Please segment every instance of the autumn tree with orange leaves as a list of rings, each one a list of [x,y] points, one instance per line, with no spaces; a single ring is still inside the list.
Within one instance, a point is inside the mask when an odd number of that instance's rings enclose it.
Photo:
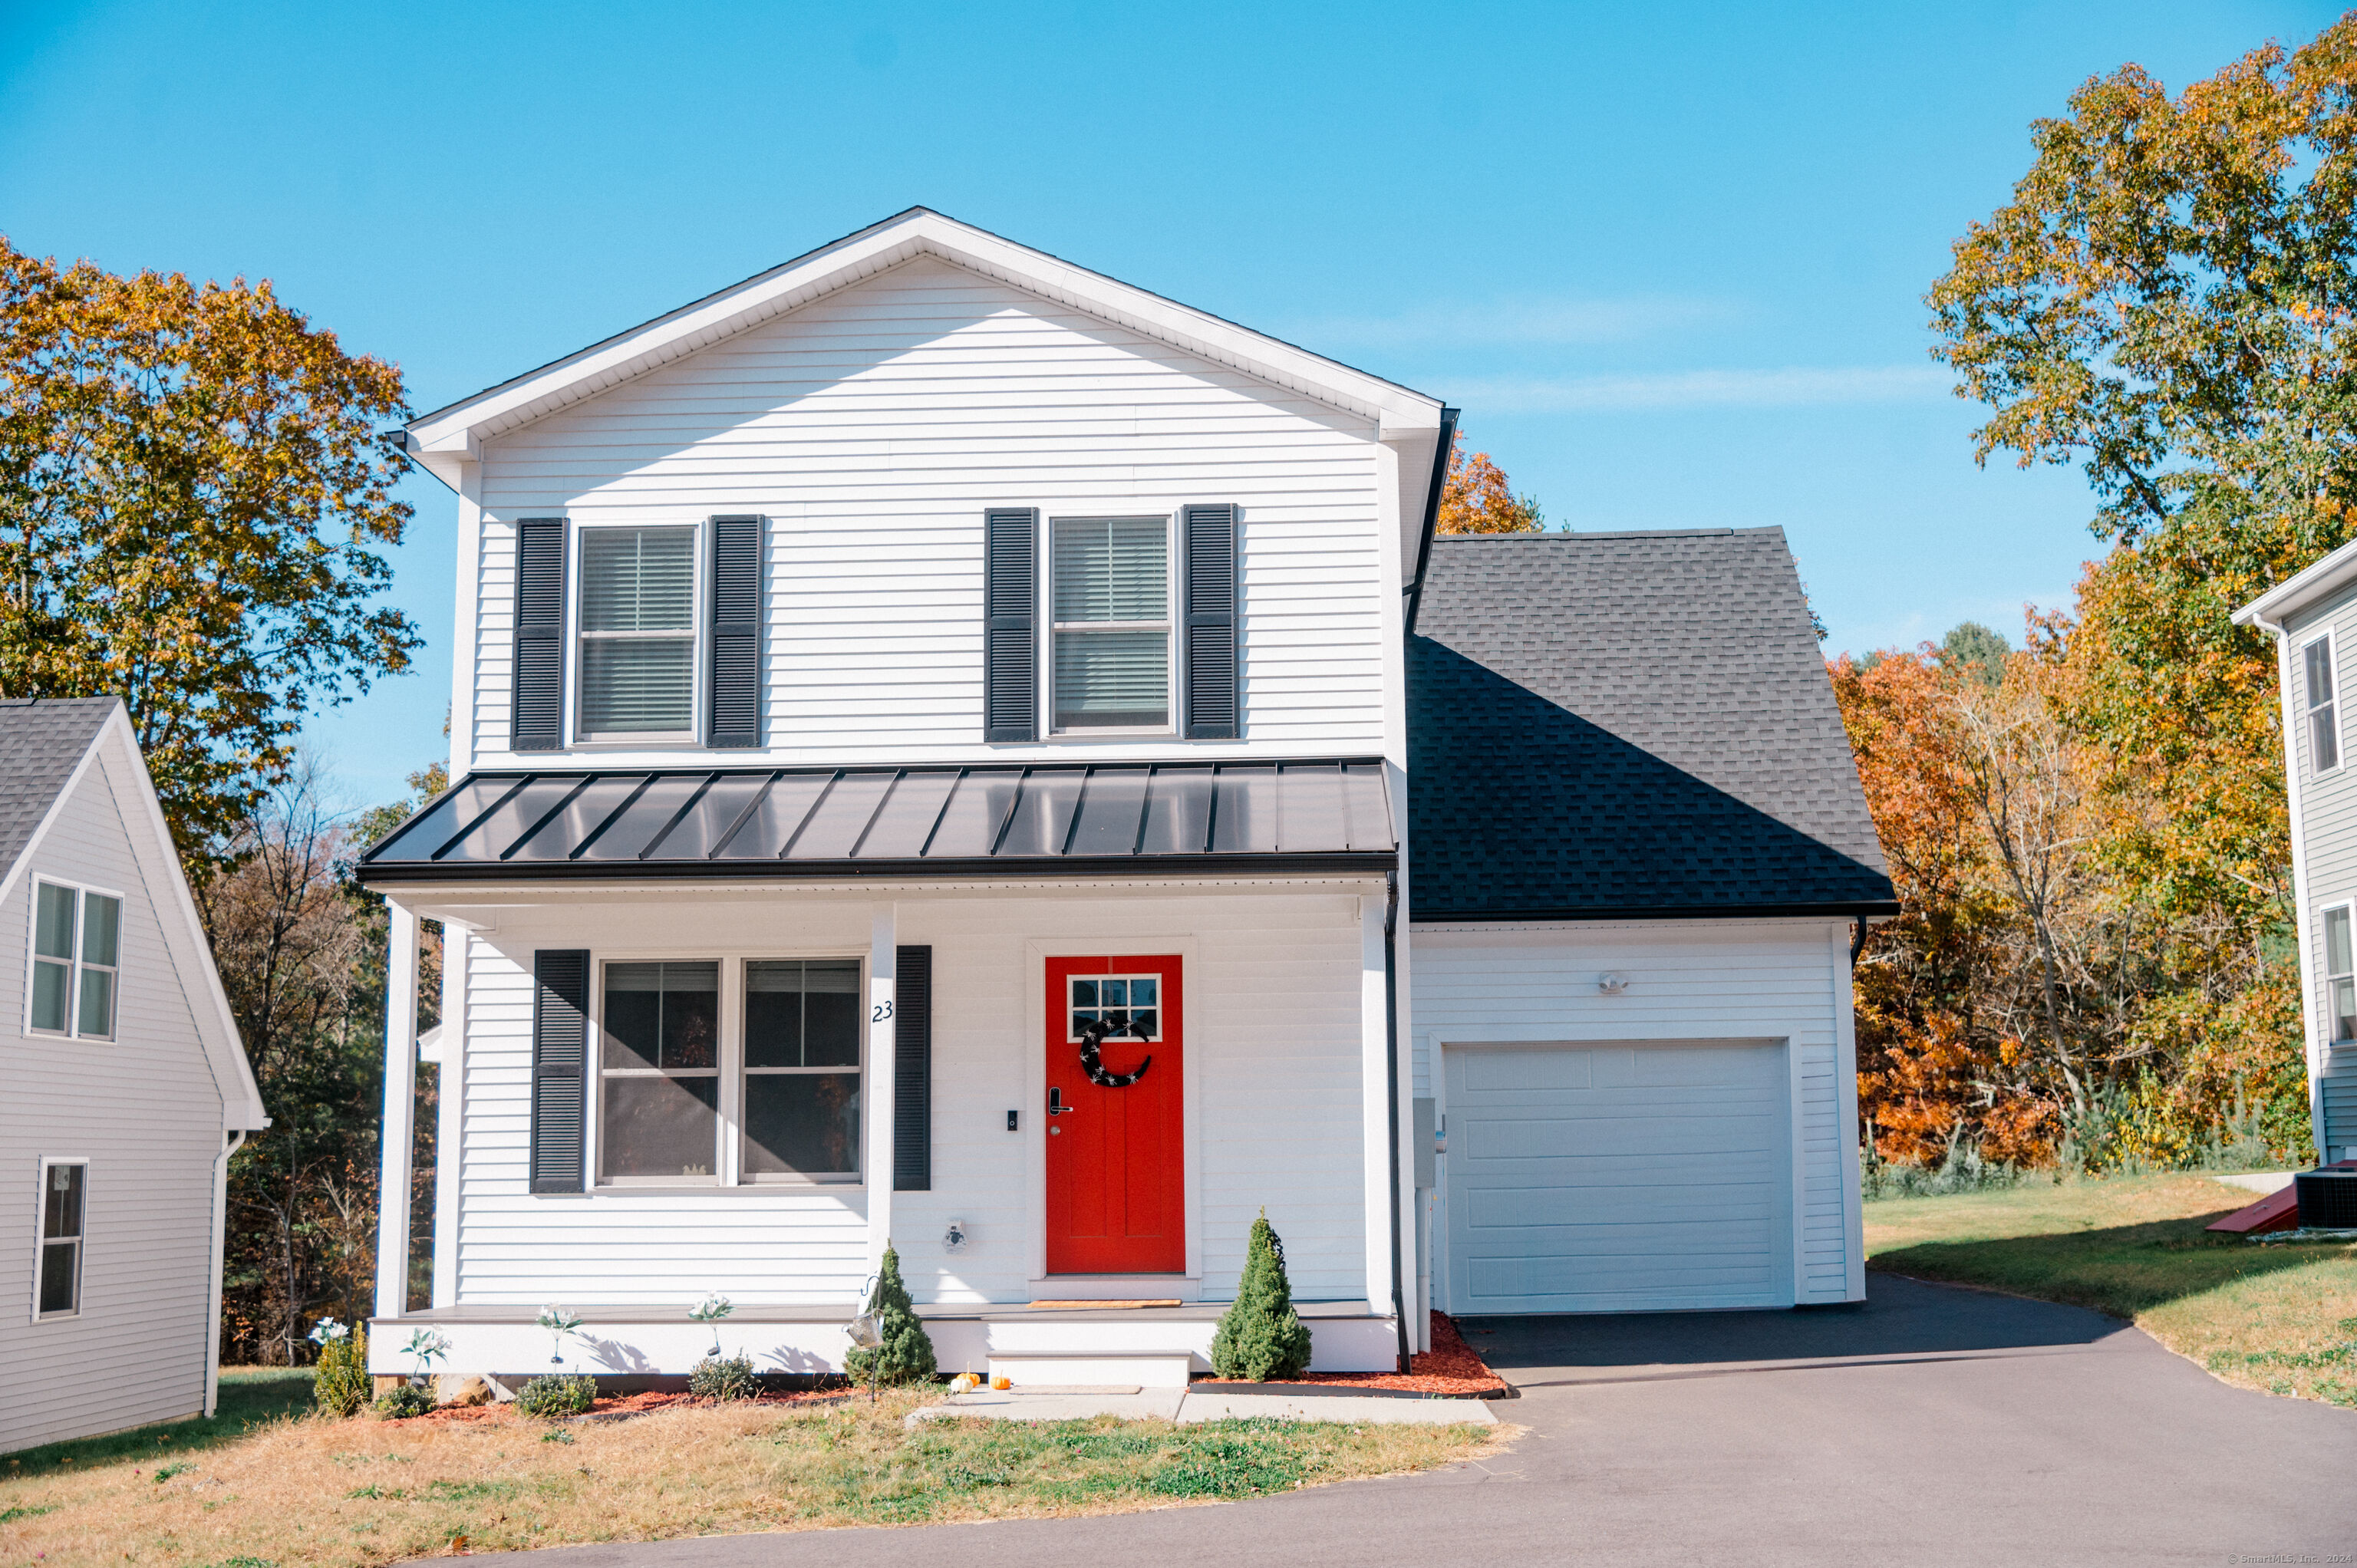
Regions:
[[[1437,532],[1454,534],[1499,534],[1537,532],[1543,528],[1544,517],[1534,497],[1515,494],[1504,473],[1486,451],[1467,456],[1460,442],[1451,451],[1436,525]]]

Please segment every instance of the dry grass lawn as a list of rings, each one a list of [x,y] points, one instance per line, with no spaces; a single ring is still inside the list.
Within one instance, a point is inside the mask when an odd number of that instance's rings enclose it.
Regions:
[[[420,1555],[773,1530],[1104,1513],[1285,1490],[1299,1486],[1422,1469],[1480,1455],[1497,1445],[1496,1428],[1248,1422],[1180,1427],[1163,1422],[996,1423],[974,1420],[903,1426],[903,1416],[935,1394],[888,1393],[872,1408],[863,1396],[825,1403],[673,1407],[624,1421],[538,1423],[506,1412],[475,1422],[285,1417],[199,1450],[16,1466],[0,1479],[0,1563],[60,1568],[127,1563],[188,1568],[295,1568],[296,1564],[372,1565]]]
[[[1868,1202],[1865,1207],[1866,1237],[1872,1265],[1911,1276],[1981,1285],[2094,1308],[2131,1319],[2169,1348],[2233,1383],[2274,1393],[2357,1407],[2357,1243],[2258,1243],[2207,1233],[2205,1224],[2257,1197],[2196,1175],[2032,1183],[2007,1190]]]

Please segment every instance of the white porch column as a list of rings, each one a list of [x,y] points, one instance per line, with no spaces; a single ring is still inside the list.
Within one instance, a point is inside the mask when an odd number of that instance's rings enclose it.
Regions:
[[[872,911],[869,970],[867,1045],[864,1090],[867,1103],[866,1150],[864,1165],[868,1228],[867,1270],[877,1271],[891,1237],[893,1182],[895,1095],[896,906],[880,903]]]
[[[384,1069],[375,1316],[397,1318],[406,1308],[416,1058],[418,923],[414,912],[390,902]]]
[[[1362,1130],[1366,1297],[1377,1315],[1390,1312],[1393,1281],[1391,1245],[1393,1128],[1391,1124],[1384,941],[1385,898],[1374,896],[1359,899],[1361,948],[1361,1001]]]
[[[463,1112],[466,1093],[467,976],[471,938],[468,929],[446,920],[443,925],[439,1063],[438,1067],[432,1304],[436,1308],[452,1305],[456,1299],[459,1204],[463,1165]]]

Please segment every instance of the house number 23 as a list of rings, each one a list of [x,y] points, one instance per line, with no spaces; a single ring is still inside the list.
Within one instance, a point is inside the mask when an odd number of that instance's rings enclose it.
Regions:
[[[888,1000],[876,1004],[871,1013],[871,1023],[879,1023],[891,1019],[893,1015],[894,1005],[892,1001]]]

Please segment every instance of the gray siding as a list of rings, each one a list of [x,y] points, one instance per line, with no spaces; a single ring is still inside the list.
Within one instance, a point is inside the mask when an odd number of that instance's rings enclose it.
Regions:
[[[0,1452],[200,1412],[205,1400],[215,1158],[222,1139],[223,1103],[159,920],[173,918],[170,866],[144,864],[132,846],[152,843],[132,771],[111,740],[71,794],[0,908],[0,1366],[8,1369],[6,1399],[0,1401]],[[117,1038],[112,1043],[27,1036],[24,1027],[34,875],[117,889],[124,896]],[[72,1319],[33,1321],[38,1161],[58,1155],[89,1158],[81,1314]]]

